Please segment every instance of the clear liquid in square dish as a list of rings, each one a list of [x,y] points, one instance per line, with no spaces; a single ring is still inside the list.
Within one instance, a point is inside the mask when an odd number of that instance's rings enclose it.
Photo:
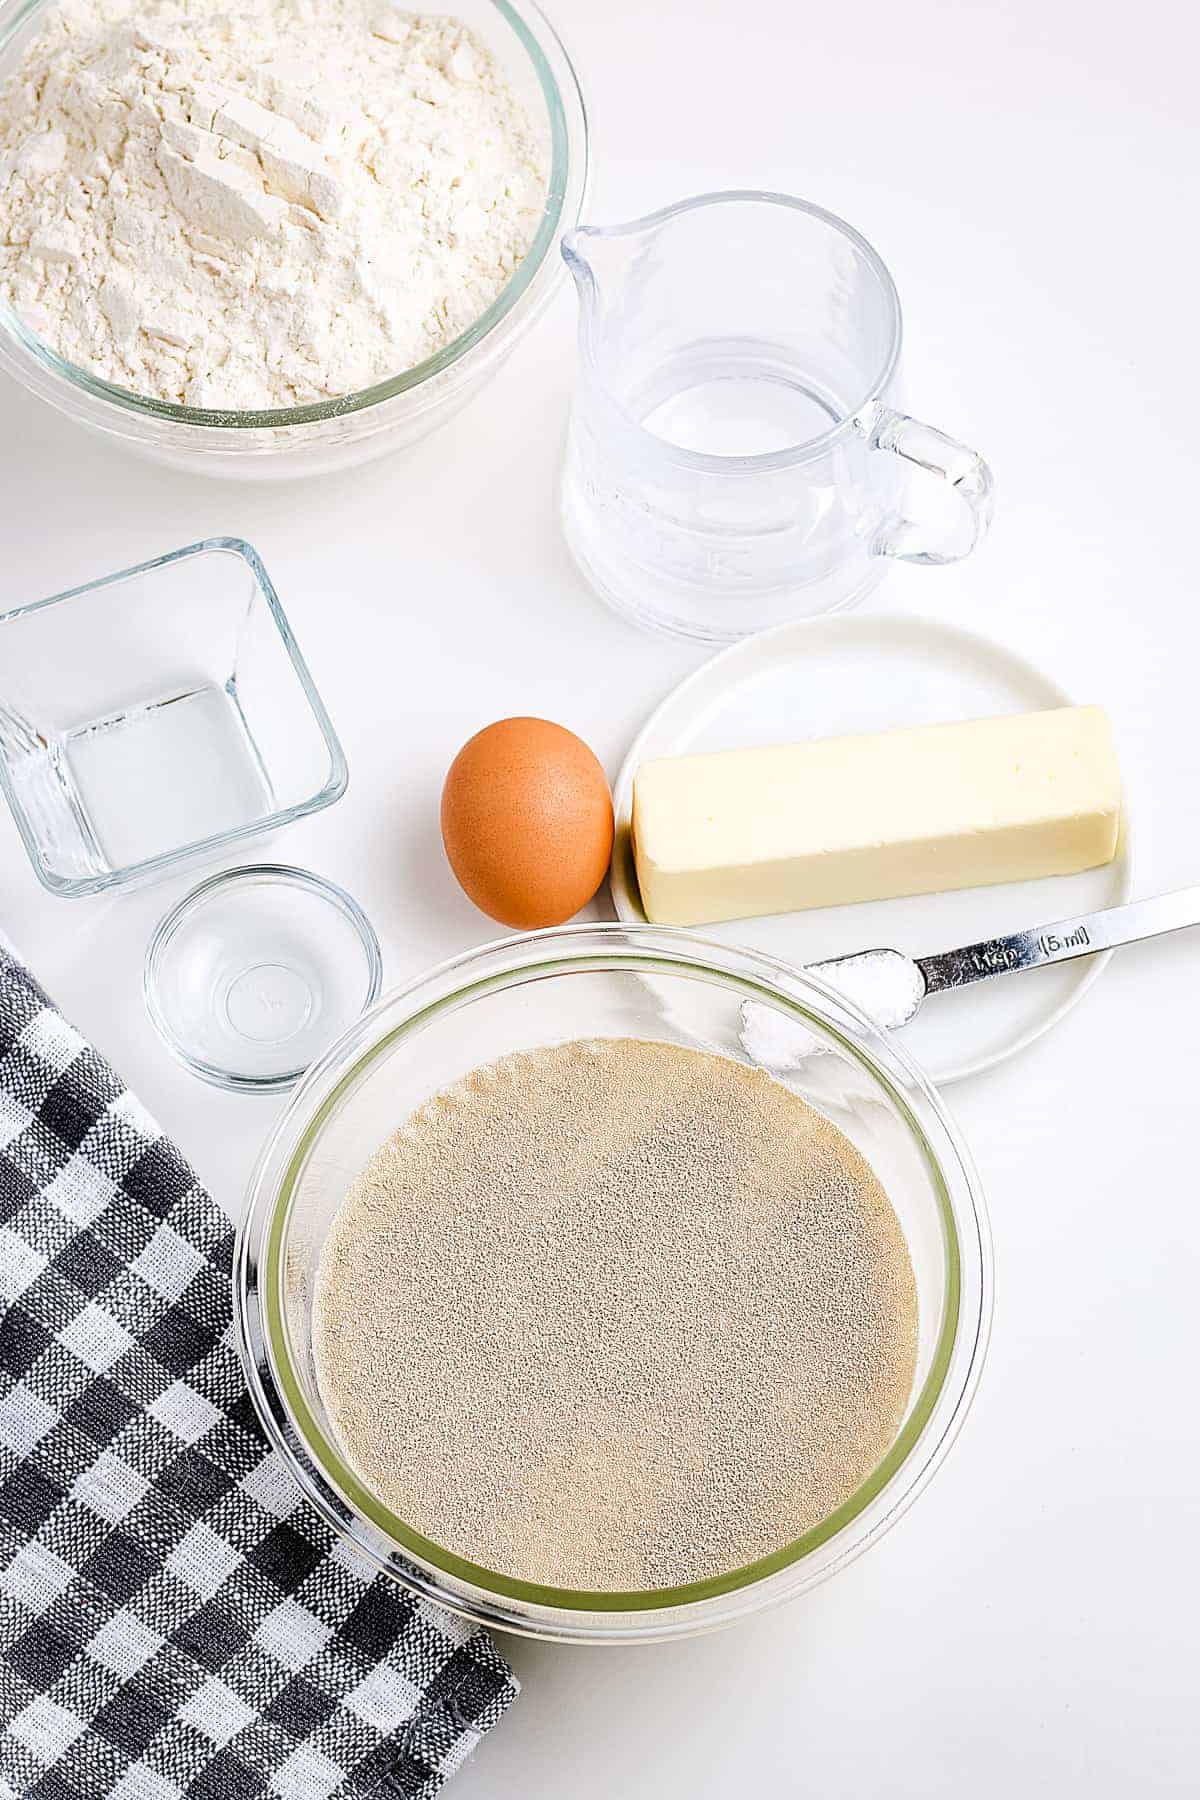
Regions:
[[[66,732],[57,748],[58,779],[71,791],[72,810],[91,842],[98,868],[124,868],[185,844],[196,843],[267,817],[277,804],[264,767],[234,693],[212,683],[176,693]]]
[[[110,890],[317,811],[340,797],[348,781],[344,757],[271,584],[253,548],[234,538],[202,542],[0,616],[0,793],[8,800],[37,876],[51,892],[70,897]]]

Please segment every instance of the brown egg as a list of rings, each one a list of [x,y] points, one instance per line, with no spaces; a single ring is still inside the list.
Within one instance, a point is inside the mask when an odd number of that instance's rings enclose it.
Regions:
[[[593,897],[607,873],[613,842],[613,810],[605,772],[587,744],[562,726],[537,718],[513,717],[487,726],[463,745],[447,773],[441,800],[441,829],[447,856],[460,885],[477,907],[496,921],[523,930],[552,926],[568,920]]]

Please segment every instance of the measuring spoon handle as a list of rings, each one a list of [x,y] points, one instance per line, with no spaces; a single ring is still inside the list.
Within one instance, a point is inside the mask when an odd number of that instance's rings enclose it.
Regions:
[[[1092,955],[1126,944],[1200,924],[1200,885],[1085,915],[917,959],[927,994],[959,988],[990,976]]]

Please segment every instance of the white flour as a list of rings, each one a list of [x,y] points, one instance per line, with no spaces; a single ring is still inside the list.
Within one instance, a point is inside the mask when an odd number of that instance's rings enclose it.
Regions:
[[[0,293],[27,325],[65,358],[141,394],[200,407],[262,409],[340,396],[404,371],[461,334],[497,296],[531,244],[546,199],[545,161],[530,124],[487,51],[459,20],[406,13],[375,0],[190,0],[63,0],[0,91]]]

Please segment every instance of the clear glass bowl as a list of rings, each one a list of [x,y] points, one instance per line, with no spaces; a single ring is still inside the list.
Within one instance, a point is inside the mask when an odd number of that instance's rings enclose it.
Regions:
[[[0,301],[0,368],[66,415],[155,461],[190,472],[243,479],[286,479],[350,467],[412,444],[444,423],[490,378],[546,306],[566,272],[554,248],[560,233],[579,222],[588,179],[588,136],[585,109],[575,70],[555,30],[533,0],[446,0],[446,7],[484,39],[544,137],[551,165],[546,207],[530,252],[496,300],[467,331],[428,360],[371,388],[330,401],[293,408],[254,412],[211,411],[159,402],[106,382],[56,355]],[[0,0],[0,76],[7,73],[56,0]]]
[[[659,928],[584,925],[507,940],[460,957],[384,999],[351,1028],[303,1080],[265,1147],[253,1179],[235,1267],[235,1308],[251,1392],[268,1434],[303,1490],[334,1528],[407,1587],[479,1621],[538,1637],[567,1641],[629,1641],[686,1635],[726,1623],[806,1590],[847,1563],[892,1524],[930,1478],[961,1423],[979,1376],[990,1321],[992,1264],[984,1204],[970,1161],[937,1095],[907,1056],[860,1012],[823,983],[763,956]],[[596,1036],[634,1036],[697,1046],[760,1065],[827,1115],[867,1156],[891,1197],[905,1232],[917,1280],[920,1320],[917,1373],[906,1416],[886,1457],[849,1501],[807,1535],[754,1565],[681,1589],[615,1594],[549,1589],[489,1572],[417,1534],[367,1490],[341,1457],[317,1387],[312,1350],[312,1286],[326,1233],[349,1184],[375,1150],[415,1106],[471,1069],[515,1050]]]
[[[213,1084],[241,1092],[279,1091],[293,1085],[308,1066],[378,997],[383,973],[377,934],[356,901],[339,886],[311,872],[287,865],[261,864],[221,871],[187,893],[160,921],[148,946],[144,971],[144,998],[150,1018],[172,1054],[192,1073]]]
[[[0,783],[38,878],[54,895],[79,897],[159,877],[183,862],[212,857],[335,802],[349,782],[345,756],[264,566],[252,547],[238,538],[209,539],[0,615]]]

